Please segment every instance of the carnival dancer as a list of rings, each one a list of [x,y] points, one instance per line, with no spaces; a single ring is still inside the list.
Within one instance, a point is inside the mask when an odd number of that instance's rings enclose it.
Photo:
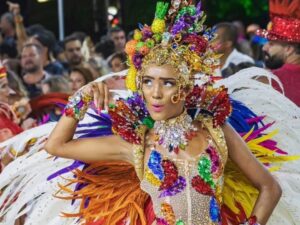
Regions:
[[[93,83],[74,95],[67,106],[65,114],[58,123],[47,141],[45,148],[49,153],[60,157],[75,159],[89,163],[102,161],[102,168],[96,172],[102,185],[99,189],[99,202],[92,199],[83,199],[82,204],[87,204],[95,210],[99,221],[103,220],[104,224],[114,224],[123,219],[132,224],[147,223],[142,210],[149,195],[152,201],[155,214],[154,223],[159,224],[225,224],[231,220],[222,214],[223,204],[223,194],[224,171],[229,159],[233,161],[257,189],[259,193],[249,216],[242,224],[266,224],[281,195],[281,190],[279,185],[266,169],[250,152],[242,139],[226,121],[226,117],[230,115],[231,107],[229,98],[224,87],[214,89],[210,79],[201,87],[194,87],[194,73],[199,72],[210,75],[218,65],[218,57],[211,48],[209,41],[213,39],[213,33],[203,28],[203,13],[200,8],[200,4],[196,7],[185,1],[174,1],[171,8],[168,12],[168,3],[157,3],[156,17],[151,27],[145,25],[140,31],[136,31],[134,40],[127,43],[126,48],[130,64],[127,80],[128,87],[134,91],[140,90],[140,97],[137,93],[127,101],[121,99],[109,111],[113,124],[114,135],[98,138],[72,140],[78,121],[82,119],[90,103],[95,102],[96,106],[103,108],[107,103],[107,99],[98,98],[104,92],[108,92],[103,83]],[[109,173],[109,169],[104,171],[110,164],[114,165],[117,161],[124,161],[123,167],[131,179],[118,183],[123,188],[131,182],[135,185],[128,186],[126,191],[127,200],[122,199],[122,195],[117,195],[114,191],[120,192],[113,184],[126,174],[118,169],[112,170],[112,180],[108,182],[104,174]],[[98,221],[90,213],[85,216],[86,224]],[[199,114],[194,118],[188,113],[189,109],[201,110]],[[135,172],[140,182],[133,182],[134,175],[130,171],[131,165],[135,167]],[[96,168],[92,166],[86,177]],[[78,173],[78,180],[86,175]],[[166,26],[165,15],[170,23]],[[84,205],[81,211],[85,211]]]

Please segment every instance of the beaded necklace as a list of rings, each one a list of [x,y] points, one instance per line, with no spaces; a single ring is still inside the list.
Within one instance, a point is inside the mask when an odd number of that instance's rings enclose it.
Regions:
[[[156,121],[154,124],[154,129],[155,137],[154,139],[157,144],[160,145],[169,150],[169,152],[173,152],[177,154],[179,153],[179,150],[184,150],[188,144],[188,140],[191,140],[196,134],[197,129],[192,123],[192,117],[187,114],[186,109],[180,116],[164,121]]]

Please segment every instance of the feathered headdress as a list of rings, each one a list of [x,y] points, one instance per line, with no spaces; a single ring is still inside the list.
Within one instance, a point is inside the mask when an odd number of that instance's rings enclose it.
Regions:
[[[193,85],[193,74],[197,73],[201,73],[209,75],[213,74],[214,69],[219,66],[219,56],[212,49],[211,42],[214,38],[214,30],[206,27],[204,24],[206,16],[201,9],[201,2],[194,6],[191,1],[183,0],[172,0],[171,4],[163,2],[158,2],[156,8],[155,17],[151,26],[145,25],[140,25],[139,29],[135,30],[133,39],[126,44],[125,50],[128,56],[129,69],[126,81],[127,88],[133,91],[137,91],[137,83],[145,65],[153,63],[159,65],[166,64],[170,64],[177,68],[181,75],[179,78],[182,85]]]
[[[270,13],[270,17],[271,21],[270,26],[268,30],[258,30],[258,35],[266,38],[269,40],[276,40],[289,42],[296,43],[300,43],[300,0],[270,0],[269,3]]]

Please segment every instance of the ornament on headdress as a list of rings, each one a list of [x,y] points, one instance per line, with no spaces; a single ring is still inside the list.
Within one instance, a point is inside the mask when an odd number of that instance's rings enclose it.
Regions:
[[[295,43],[300,43],[300,0],[293,0],[289,1],[283,0],[270,0],[269,3],[270,17],[271,21],[269,26],[268,26],[267,30],[261,29],[257,31],[258,35],[268,39],[269,40],[274,40],[290,42]]]
[[[1,67],[0,65],[0,79],[7,77],[7,72],[5,67]]]
[[[143,68],[147,65],[153,63],[158,65],[169,64],[177,68],[180,74],[178,82],[182,86],[189,87],[194,84],[194,73],[201,73],[207,75],[212,75],[215,68],[219,67],[219,61],[220,55],[217,55],[213,50],[211,43],[215,36],[213,29],[207,29],[204,24],[206,16],[201,9],[201,2],[194,6],[191,1],[183,0],[172,0],[170,8],[168,3],[162,2],[157,2],[155,16],[151,26],[139,24],[139,29],[135,30],[133,40],[126,43],[125,51],[128,55],[129,71],[126,80],[126,84],[128,89],[135,91],[139,88],[140,76],[143,72]]]

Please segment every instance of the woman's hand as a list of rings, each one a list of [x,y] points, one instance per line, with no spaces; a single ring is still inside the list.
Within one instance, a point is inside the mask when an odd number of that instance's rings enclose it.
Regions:
[[[94,103],[97,109],[103,109],[108,110],[109,96],[109,94],[107,86],[104,82],[91,82],[83,87],[80,91],[89,96],[92,96],[93,98]]]
[[[20,5],[17,3],[15,3],[8,1],[6,2],[9,8],[9,12],[10,12],[15,16],[20,14]]]

